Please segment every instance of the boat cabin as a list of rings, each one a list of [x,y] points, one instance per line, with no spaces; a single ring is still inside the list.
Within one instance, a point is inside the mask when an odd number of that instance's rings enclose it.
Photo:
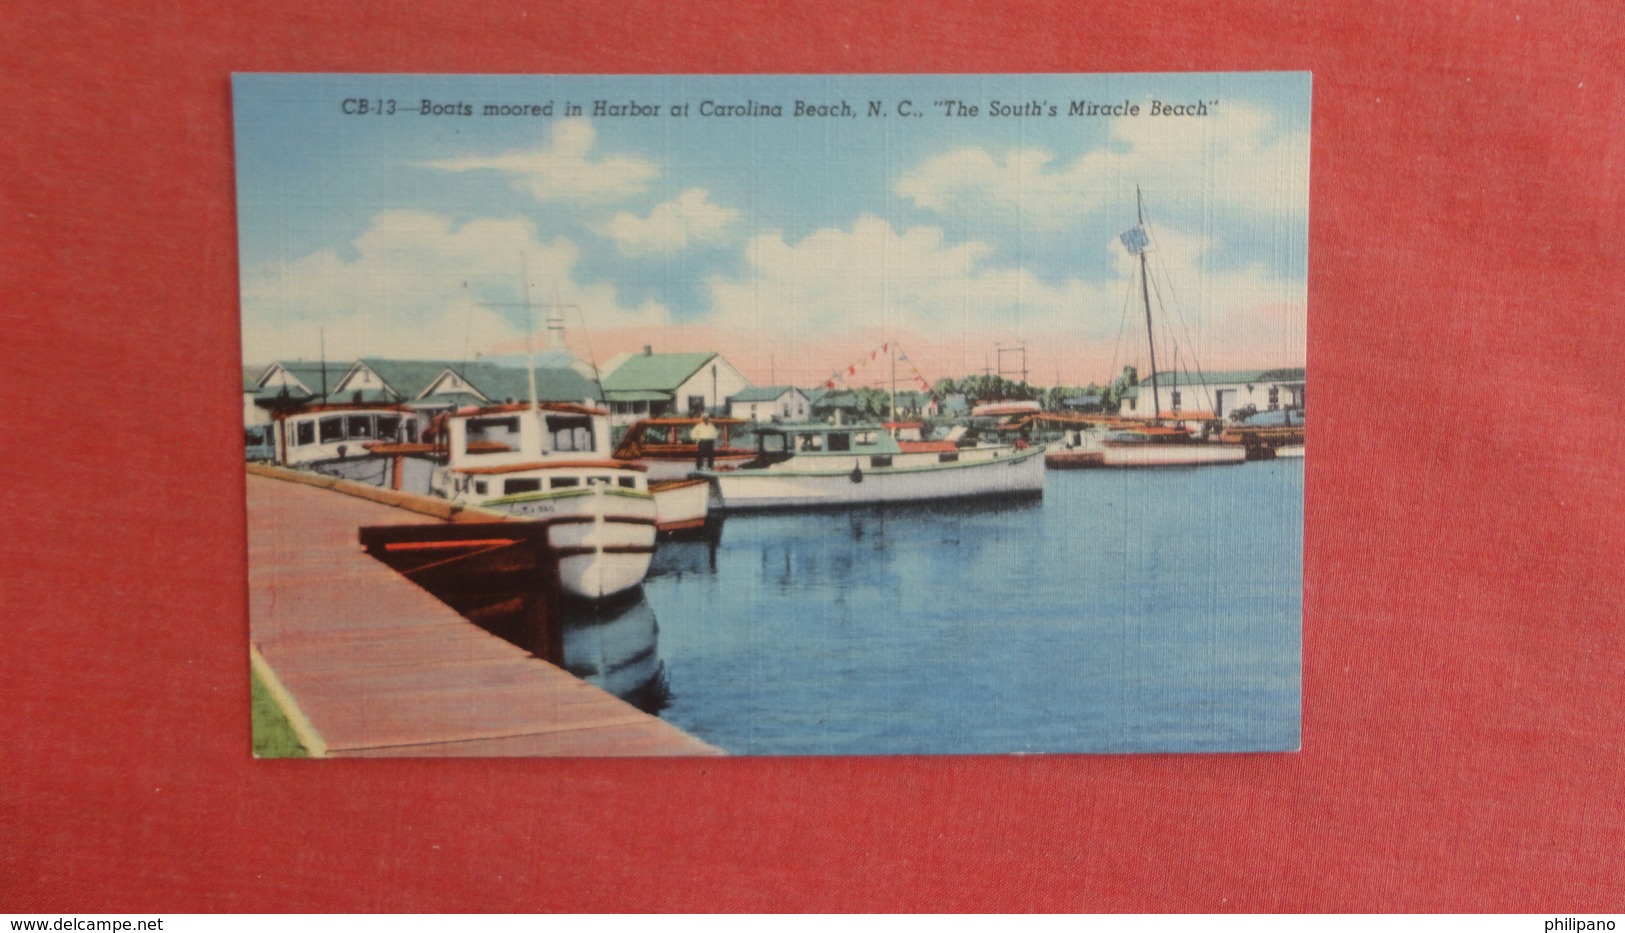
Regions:
[[[891,457],[903,451],[891,433],[881,425],[844,425],[808,424],[789,426],[764,426],[757,429],[757,458],[741,468],[764,467],[796,457],[842,456],[847,457],[869,455],[875,466],[889,466]]]
[[[608,413],[598,409],[566,403],[544,403],[534,408],[529,405],[494,406],[446,416],[437,421],[436,441],[442,445],[451,467],[490,467],[532,462],[561,455],[572,459],[595,456],[609,438]]]
[[[615,449],[614,457],[624,460],[647,459],[693,459],[697,446],[691,435],[692,428],[701,422],[699,418],[654,418],[639,421],[632,425]],[[747,423],[740,418],[711,418],[720,435],[715,445],[718,453],[732,452],[732,429]]]
[[[285,466],[301,466],[319,462],[368,456],[367,445],[381,442],[410,443],[419,440],[420,425],[413,412],[400,405],[321,405],[276,415],[275,423],[276,461]]]

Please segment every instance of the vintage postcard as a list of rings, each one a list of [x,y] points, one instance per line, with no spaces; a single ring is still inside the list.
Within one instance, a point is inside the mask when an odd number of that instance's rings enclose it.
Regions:
[[[1060,75],[635,76],[238,75],[234,80],[256,754],[264,756],[830,755],[1292,751],[1300,741],[1310,75],[1301,73]]]

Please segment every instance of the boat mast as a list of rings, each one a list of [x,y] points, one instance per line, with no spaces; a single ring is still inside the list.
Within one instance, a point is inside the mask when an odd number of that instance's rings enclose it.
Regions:
[[[524,304],[526,311],[526,334],[527,370],[528,384],[532,414],[537,419],[536,423],[540,428],[540,412],[536,382],[533,343],[534,334],[533,306],[531,302],[528,272],[528,257],[521,253],[522,274],[524,281]]]
[[[1153,390],[1153,421],[1160,421],[1161,410],[1154,337],[1151,312],[1149,301],[1147,263],[1144,244],[1139,250],[1142,284],[1142,295],[1147,325],[1147,333],[1151,367],[1151,378]],[[1139,226],[1143,233],[1144,224],[1143,213],[1143,203],[1139,186],[1136,186],[1137,213]]]

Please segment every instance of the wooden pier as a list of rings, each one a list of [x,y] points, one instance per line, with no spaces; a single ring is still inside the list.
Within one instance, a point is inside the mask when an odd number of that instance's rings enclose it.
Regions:
[[[443,602],[366,553],[357,538],[360,527],[417,524],[439,520],[501,522],[499,514],[453,510],[446,504],[275,468],[251,467],[247,481],[251,652],[255,667],[285,709],[313,757],[451,756],[638,756],[715,755],[720,751],[474,625]]]

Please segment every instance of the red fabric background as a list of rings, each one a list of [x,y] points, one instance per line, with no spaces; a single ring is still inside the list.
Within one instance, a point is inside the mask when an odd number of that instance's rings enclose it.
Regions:
[[[3,139],[4,496],[0,696],[0,910],[204,911],[860,909],[1606,911],[1625,907],[1625,755],[1621,384],[1625,145],[1621,20],[1616,4],[1377,2],[1321,11],[1236,2],[678,4],[288,3],[264,8],[80,2],[12,4],[0,15]],[[1306,70],[1314,71],[1310,359],[1317,405],[1307,502],[1304,749],[1299,755],[670,761],[385,761],[253,763],[249,755],[230,71],[938,72]]]

